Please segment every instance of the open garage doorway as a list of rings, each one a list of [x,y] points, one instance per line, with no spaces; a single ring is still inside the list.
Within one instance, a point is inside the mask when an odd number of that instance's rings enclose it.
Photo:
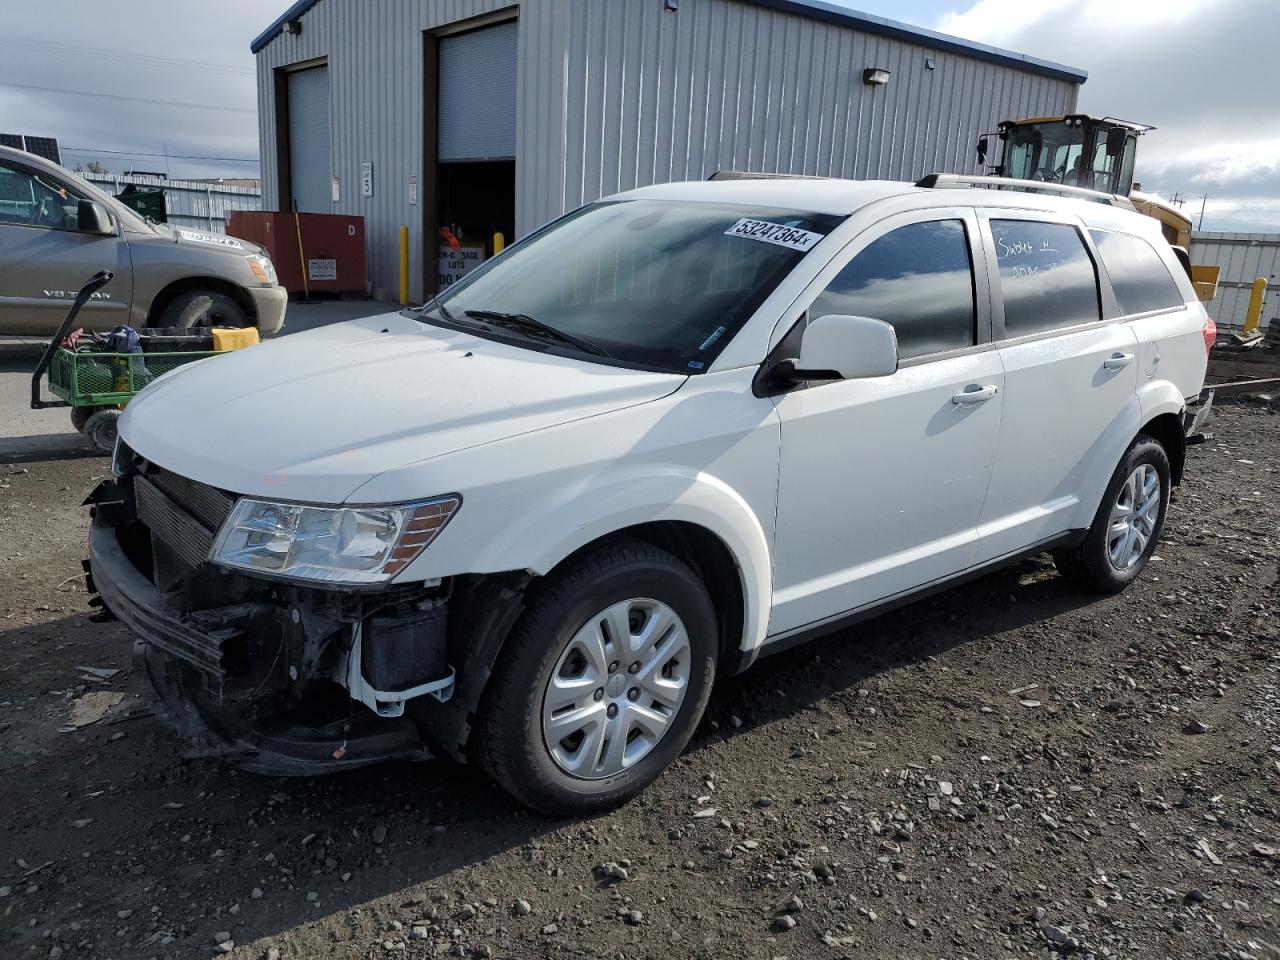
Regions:
[[[463,31],[427,37],[427,75],[437,80],[426,89],[428,130],[426,182],[429,200],[426,212],[428,236],[434,236],[434,259],[427,253],[428,290],[446,288],[495,253],[499,244],[514,240],[515,202],[517,21],[510,18],[498,23],[490,21]]]

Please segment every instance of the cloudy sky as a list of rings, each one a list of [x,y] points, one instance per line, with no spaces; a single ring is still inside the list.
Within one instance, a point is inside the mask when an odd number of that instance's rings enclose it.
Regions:
[[[1083,68],[1091,75],[1081,92],[1080,109],[1157,125],[1140,143],[1138,177],[1149,190],[1208,196],[1204,228],[1280,232],[1280,97],[1275,96],[1271,62],[1280,28],[1280,6],[1270,0],[846,0],[850,7]],[[96,159],[112,170],[167,170],[172,177],[257,175],[254,62],[247,45],[287,4],[287,0],[112,0],[111,4],[78,0],[9,0],[0,23],[0,131],[58,137],[68,166]],[[1186,209],[1198,214],[1200,198],[1191,195]]]

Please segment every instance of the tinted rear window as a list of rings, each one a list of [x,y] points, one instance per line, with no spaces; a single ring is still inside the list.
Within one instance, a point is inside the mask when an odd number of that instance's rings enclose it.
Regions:
[[[1004,307],[1006,336],[1012,338],[1100,320],[1101,315],[1096,273],[1093,262],[1078,231],[1071,225],[1021,220],[991,220],[991,227],[995,244]]]
[[[814,302],[809,311],[810,319],[829,314],[865,316],[885,321],[895,328],[901,357],[905,359],[971,346],[974,342],[974,301],[972,267],[964,224],[957,219],[908,224],[879,237],[856,255],[837,275]]]
[[[1127,315],[1182,306],[1184,300],[1166,266],[1152,246],[1145,239],[1125,234],[1102,231],[1090,231],[1122,312]]]

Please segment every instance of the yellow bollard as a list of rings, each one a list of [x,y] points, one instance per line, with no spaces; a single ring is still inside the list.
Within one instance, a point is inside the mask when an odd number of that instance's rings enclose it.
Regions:
[[[493,255],[495,256],[502,252],[505,247],[505,238],[503,232],[495,232],[493,236]]]
[[[1244,322],[1243,334],[1247,336],[1259,328],[1263,302],[1268,284],[1267,279],[1259,277],[1254,280]]]
[[[399,229],[399,303],[406,306],[409,302],[409,228],[403,224]]]

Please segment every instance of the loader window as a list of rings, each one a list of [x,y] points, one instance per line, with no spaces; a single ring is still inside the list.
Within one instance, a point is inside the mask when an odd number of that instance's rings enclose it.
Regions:
[[[1065,123],[1057,122],[1014,127],[1011,133],[1006,162],[1007,175],[1014,178],[1079,185],[1082,167],[1087,166],[1087,161],[1082,165],[1083,140],[1084,132],[1081,126],[1068,127]]]

